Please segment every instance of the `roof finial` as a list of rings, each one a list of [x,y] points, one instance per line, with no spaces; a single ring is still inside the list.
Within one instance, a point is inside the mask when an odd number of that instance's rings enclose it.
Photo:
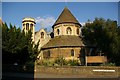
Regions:
[[[65,7],[67,7],[67,0],[65,0]]]
[[[64,7],[67,8],[67,6]]]

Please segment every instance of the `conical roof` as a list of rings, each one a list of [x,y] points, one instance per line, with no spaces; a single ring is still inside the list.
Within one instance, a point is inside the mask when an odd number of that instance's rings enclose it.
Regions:
[[[80,24],[77,20],[72,14],[68,8],[66,6],[64,9],[54,24],[53,27],[58,24],[65,23],[72,23],[79,24],[80,26]]]
[[[53,38],[46,44],[41,48],[43,49],[54,48],[67,47],[79,47],[84,46],[83,42],[81,38],[77,36],[63,35],[61,36],[57,36]]]

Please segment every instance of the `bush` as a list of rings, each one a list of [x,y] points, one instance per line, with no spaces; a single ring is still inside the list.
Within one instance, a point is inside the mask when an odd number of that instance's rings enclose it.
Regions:
[[[101,64],[101,66],[115,66],[115,63],[104,63],[106,64]]]
[[[38,62],[37,61],[37,65],[44,66],[53,66],[54,64],[54,62],[49,60],[42,60]]]
[[[57,58],[55,61],[55,63],[61,66],[65,65],[70,66],[79,66],[80,65],[78,61],[79,60],[70,60],[68,61],[63,58]]]
[[[68,66],[79,66],[80,65],[78,60],[70,60],[68,61],[63,58],[64,57],[60,57],[58,58],[53,61],[49,60],[50,59],[38,61],[37,62],[36,61],[37,65],[44,66],[65,66],[63,65]]]
[[[69,60],[68,63],[70,66],[79,66],[80,65],[78,61],[79,60]]]
[[[69,63],[62,57],[58,58],[57,58],[54,63],[60,65],[60,66],[67,65]]]

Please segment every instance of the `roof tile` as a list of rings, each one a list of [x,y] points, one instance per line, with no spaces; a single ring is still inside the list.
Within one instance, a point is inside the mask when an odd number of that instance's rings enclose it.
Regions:
[[[63,23],[73,23],[81,25],[80,24],[78,21],[73,15],[67,7],[64,8],[64,9],[54,24],[53,27],[58,24]]]

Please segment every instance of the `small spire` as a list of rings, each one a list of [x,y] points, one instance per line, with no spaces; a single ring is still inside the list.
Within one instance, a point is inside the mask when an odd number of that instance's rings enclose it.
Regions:
[[[66,5],[64,9],[68,9]]]
[[[65,6],[67,6],[67,0],[65,0]]]

